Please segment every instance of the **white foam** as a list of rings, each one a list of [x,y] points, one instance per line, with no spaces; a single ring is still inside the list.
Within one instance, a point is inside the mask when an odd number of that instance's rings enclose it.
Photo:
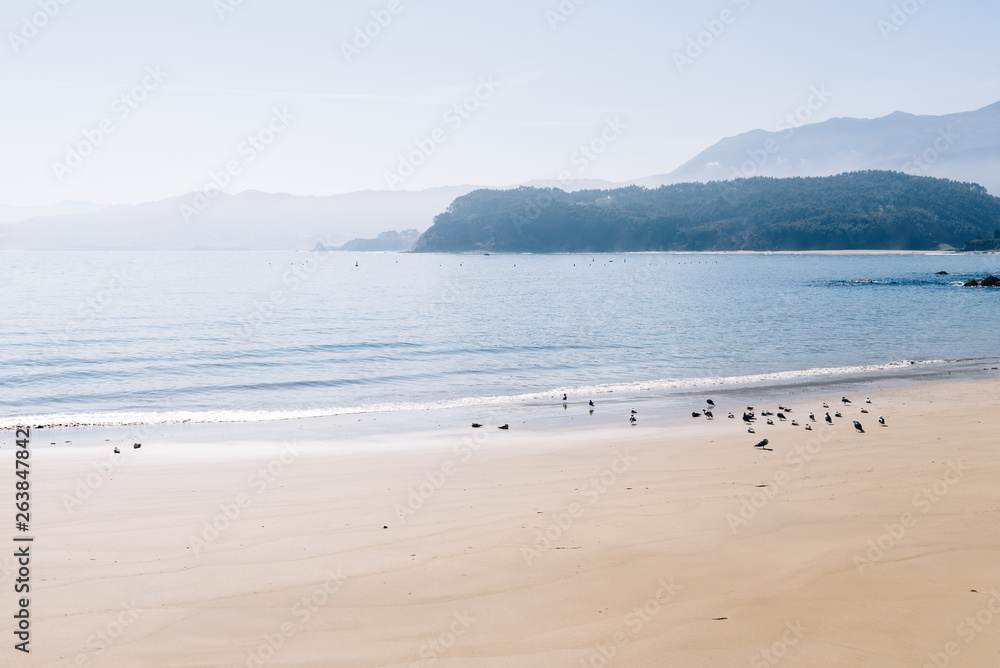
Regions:
[[[215,423],[254,422],[402,411],[415,411],[522,403],[561,397],[564,393],[579,397],[616,393],[630,394],[649,391],[706,387],[734,386],[834,376],[870,373],[946,363],[946,360],[900,361],[870,365],[811,369],[739,376],[670,379],[556,388],[540,392],[512,395],[469,397],[431,402],[402,402],[371,404],[359,406],[282,410],[145,411],[73,413],[30,415],[0,419],[0,430],[13,429],[19,426],[72,427],[122,426],[146,424]]]

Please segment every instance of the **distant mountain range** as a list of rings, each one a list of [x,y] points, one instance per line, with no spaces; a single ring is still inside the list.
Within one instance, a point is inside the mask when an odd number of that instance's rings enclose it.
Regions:
[[[975,111],[938,116],[919,116],[898,112],[876,119],[835,118],[823,122],[775,131],[756,130],[721,140],[671,173],[636,180],[629,183],[649,187],[686,182],[704,182],[754,176],[790,177],[795,176],[826,176],[857,170],[885,170],[978,183],[995,195],[1000,195],[1000,101]]]
[[[84,202],[65,202],[49,207],[14,208],[0,205],[0,249],[111,250],[272,249],[310,249],[317,246],[336,247],[354,238],[372,238],[386,230],[414,228],[422,231],[457,198],[481,188],[473,184],[414,191],[365,191],[331,196],[298,196],[249,191],[234,195],[221,195],[196,215],[182,215],[183,206],[192,207],[194,194],[135,205],[108,206]],[[521,187],[556,188],[568,192],[637,185],[650,188],[685,182],[703,182],[755,176],[827,176],[855,170],[889,170],[977,183],[1000,196],[1000,102],[976,111],[939,116],[916,116],[900,112],[876,119],[839,118],[774,132],[757,130],[722,140],[670,173],[619,183],[590,179],[561,182],[538,180],[503,189]]]

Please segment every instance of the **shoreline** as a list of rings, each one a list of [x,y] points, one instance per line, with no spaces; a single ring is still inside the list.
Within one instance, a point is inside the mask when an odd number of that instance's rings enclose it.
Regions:
[[[955,641],[965,662],[986,666],[1000,649],[996,634],[958,632],[963,619],[983,609],[1000,611],[995,556],[1000,546],[1000,511],[993,492],[1000,465],[995,436],[1000,425],[1000,379],[915,383],[893,388],[854,385],[851,405],[838,405],[844,387],[755,395],[756,410],[791,404],[800,422],[813,410],[820,420],[812,433],[781,421],[748,434],[741,420],[727,420],[749,395],[714,395],[719,417],[710,422],[679,413],[656,417],[640,404],[638,426],[627,425],[628,402],[597,409],[616,416],[598,423],[542,418],[507,432],[446,423],[381,435],[376,427],[343,445],[327,425],[286,423],[285,434],[174,429],[170,441],[152,438],[112,461],[109,443],[33,450],[36,592],[32,602],[34,659],[69,666],[80,657],[110,665],[219,666],[387,665],[579,666],[600,664],[602,648],[620,665],[742,665],[781,651],[793,665],[920,665]],[[822,427],[822,401],[845,414],[832,428]],[[867,434],[855,433],[850,420],[860,418]],[[769,451],[752,447],[759,438],[769,438]]]
[[[934,380],[978,379],[982,373],[991,374],[1000,363],[998,357],[964,360],[897,361],[836,368],[796,370],[728,377],[671,379],[600,384],[586,387],[564,387],[509,396],[490,396],[438,401],[425,404],[394,404],[324,409],[320,408],[249,411],[207,410],[199,411],[127,411],[120,413],[86,413],[24,416],[0,419],[0,434],[26,424],[34,429],[56,431],[157,429],[161,427],[192,425],[264,425],[299,421],[322,420],[331,422],[376,419],[388,421],[426,415],[465,413],[473,418],[478,414],[507,414],[515,416],[563,405],[558,396],[565,392],[571,393],[570,403],[590,399],[611,403],[661,400],[665,408],[680,405],[690,394],[736,394],[809,390],[835,385],[851,386],[868,383],[880,387]],[[153,415],[154,421],[139,417]],[[418,422],[428,421],[417,417]]]

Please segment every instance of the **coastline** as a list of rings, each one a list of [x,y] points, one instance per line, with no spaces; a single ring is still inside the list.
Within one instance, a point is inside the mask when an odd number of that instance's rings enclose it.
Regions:
[[[1000,465],[994,437],[1000,424],[1000,380],[916,381],[885,389],[858,383],[834,428],[806,432],[782,422],[749,435],[741,421],[723,417],[756,393],[758,409],[782,402],[801,422],[825,400],[834,408],[845,388],[750,388],[714,395],[719,410],[713,423],[675,410],[658,417],[649,402],[638,404],[638,426],[627,425],[628,402],[599,402],[594,423],[566,411],[564,420],[536,406],[537,420],[471,431],[461,410],[418,423],[372,424],[343,441],[325,420],[301,420],[234,430],[232,425],[169,425],[112,460],[107,430],[71,430],[72,446],[35,449],[37,593],[32,603],[36,658],[71,665],[80,657],[107,665],[329,665],[598,665],[608,652],[618,665],[741,665],[787,653],[789,665],[922,665],[954,642],[966,662],[987,665],[1000,649],[998,636],[959,626],[983,609],[1000,612],[994,557],[1000,545],[1000,511],[993,492]],[[44,445],[57,430],[34,431],[32,441]],[[862,418],[867,434],[854,433],[852,418]],[[871,414],[860,415],[865,394],[872,397]],[[767,436],[770,452],[751,447]]]

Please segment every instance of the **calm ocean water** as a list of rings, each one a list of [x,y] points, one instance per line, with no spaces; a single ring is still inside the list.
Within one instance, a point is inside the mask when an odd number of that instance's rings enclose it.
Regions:
[[[629,391],[801,376],[803,371],[877,365],[903,360],[950,360],[997,357],[1000,290],[964,289],[954,283],[1000,271],[997,255],[699,255],[677,254],[587,255],[430,255],[284,252],[0,252],[0,388],[0,427],[24,424],[251,420],[376,410],[499,403],[569,392]]]

